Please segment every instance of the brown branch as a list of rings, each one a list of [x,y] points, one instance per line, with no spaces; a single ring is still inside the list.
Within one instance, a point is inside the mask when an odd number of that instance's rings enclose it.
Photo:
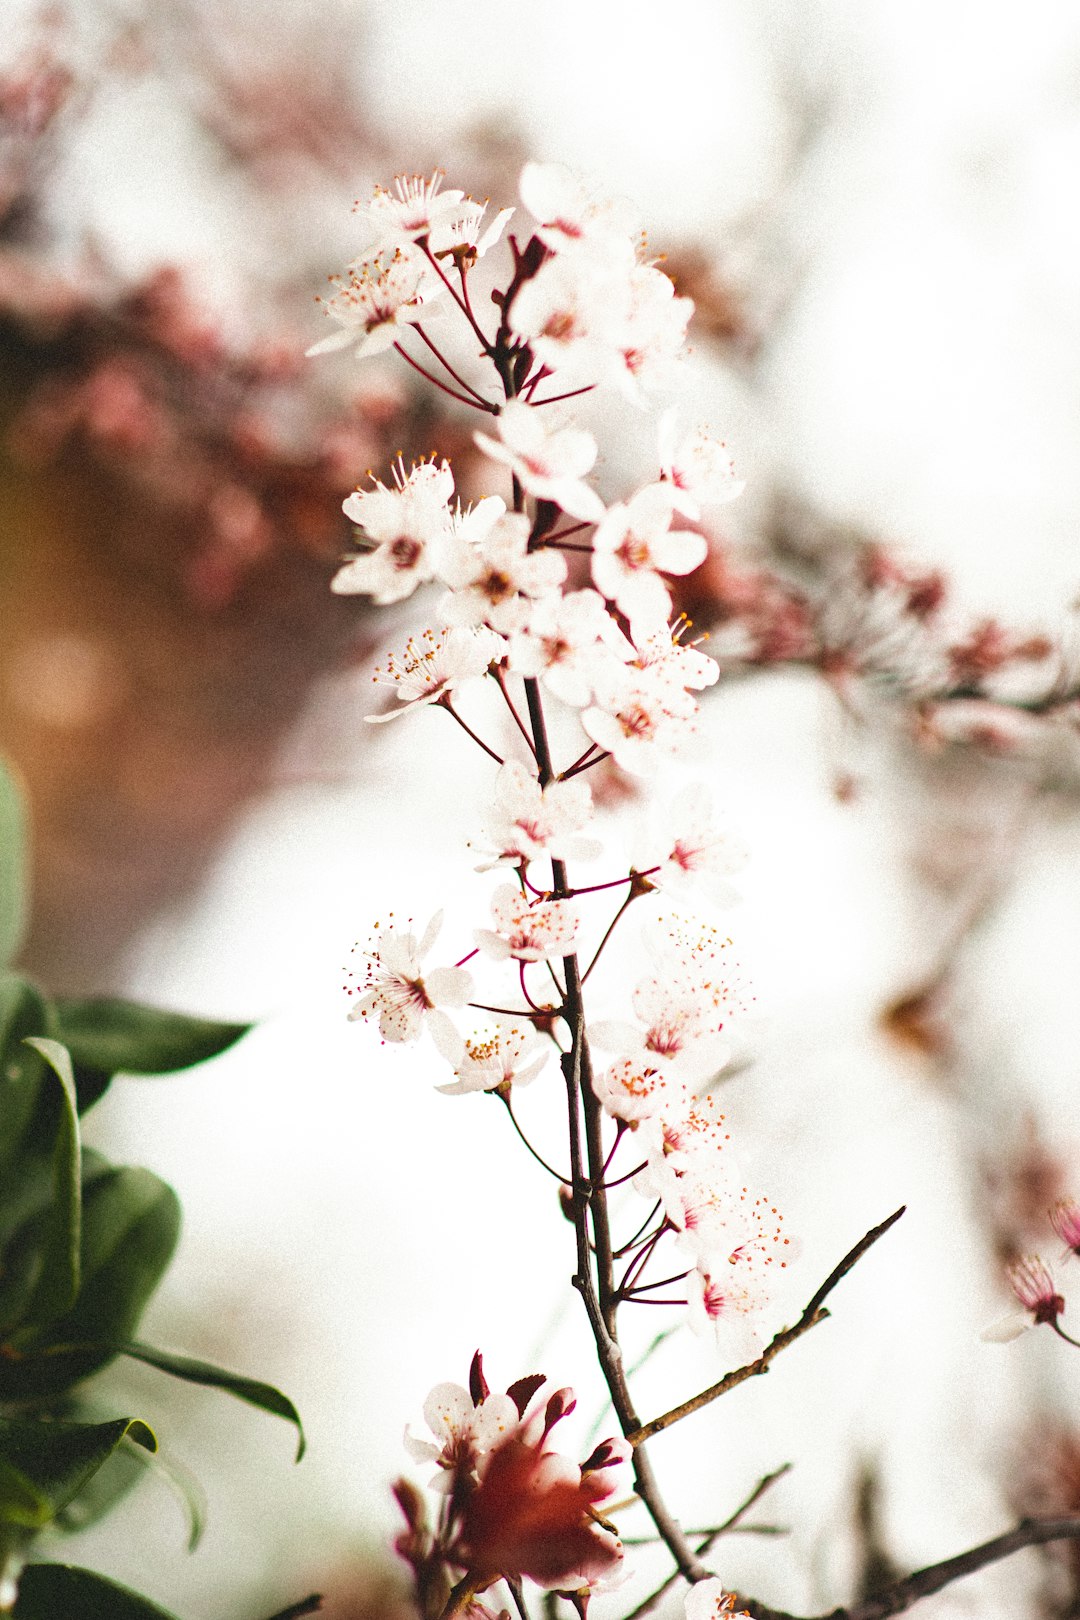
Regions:
[[[1001,1560],[1022,1549],[1061,1539],[1080,1539],[1080,1516],[1058,1518],[1024,1519],[1013,1529],[954,1557],[924,1568],[890,1585],[877,1594],[850,1607],[841,1607],[813,1620],[886,1620],[905,1611],[922,1598],[937,1592],[953,1582]],[[756,1620],[803,1620],[787,1611],[773,1609],[753,1599],[740,1596],[737,1602]]]
[[[823,1308],[825,1299],[870,1247],[894,1225],[905,1211],[906,1206],[902,1206],[887,1219],[870,1230],[843,1258],[810,1300],[798,1322],[792,1327],[779,1332],[756,1360],[735,1370],[702,1392],[624,1436],[635,1448],[656,1434],[695,1412],[749,1379],[765,1373],[777,1355],[830,1314]]]
[[[572,1282],[582,1298],[591,1327],[598,1360],[622,1433],[628,1437],[641,1427],[630,1393],[617,1336],[613,1256],[604,1176],[605,1160],[602,1138],[602,1108],[592,1083],[591,1061],[586,1032],[580,968],[575,954],[564,958],[566,993],[561,1011],[572,1032],[572,1047],[561,1061],[567,1086],[577,1263]],[[707,1575],[682,1528],[665,1504],[645,1449],[634,1448],[634,1486],[683,1576],[690,1582],[698,1581]],[[541,787],[556,779],[538,680],[527,678],[524,683],[534,749]],[[552,859],[552,893],[561,898],[570,892],[564,861]]]
[[[728,1519],[705,1535],[696,1548],[697,1557],[703,1557],[722,1535],[738,1528],[740,1520],[756,1503],[772,1484],[790,1470],[792,1464],[786,1464],[762,1478],[747,1497]],[[679,1578],[679,1571],[674,1571],[671,1576],[633,1610],[626,1620],[640,1620],[653,1610]]]
[[[306,1598],[274,1614],[269,1620],[300,1620],[300,1617],[322,1611],[323,1599],[322,1594],[311,1594]]]

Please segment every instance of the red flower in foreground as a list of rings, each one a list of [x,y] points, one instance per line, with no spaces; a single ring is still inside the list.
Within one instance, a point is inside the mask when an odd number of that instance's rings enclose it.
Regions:
[[[440,1482],[450,1501],[437,1537],[430,1535],[417,1493],[403,1481],[397,1493],[411,1530],[398,1543],[398,1549],[416,1571],[418,1591],[431,1585],[437,1564],[451,1585],[450,1569],[462,1571],[472,1599],[500,1579],[514,1581],[526,1576],[541,1587],[572,1594],[582,1610],[590,1589],[611,1584],[623,1561],[623,1547],[616,1531],[597,1509],[616,1489],[615,1469],[632,1454],[624,1439],[603,1440],[581,1466],[548,1446],[549,1433],[577,1404],[572,1390],[565,1387],[545,1396],[539,1374],[518,1381],[503,1395],[492,1395],[485,1381],[479,1351],[473,1361],[468,1390],[452,1385],[437,1385],[424,1410],[443,1445],[436,1458],[448,1477]],[[409,1439],[414,1455],[435,1454],[437,1447]]]
[[[562,1454],[544,1448],[547,1428],[537,1442],[526,1437],[527,1425],[491,1452],[479,1486],[467,1503],[463,1516],[461,1549],[472,1575],[485,1579],[523,1574],[544,1588],[571,1590],[608,1580],[618,1569],[623,1557],[623,1548],[615,1529],[600,1518],[595,1509],[615,1488],[607,1471],[630,1455],[623,1441],[606,1441],[582,1469]]]

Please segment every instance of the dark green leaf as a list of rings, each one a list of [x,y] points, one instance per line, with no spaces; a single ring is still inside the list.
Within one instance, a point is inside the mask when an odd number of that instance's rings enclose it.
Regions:
[[[61,1509],[54,1522],[54,1528],[70,1533],[82,1531],[106,1516],[146,1476],[146,1465],[154,1456],[143,1448],[125,1441],[86,1483],[74,1498]]]
[[[101,1424],[85,1425],[44,1420],[0,1420],[0,1467],[13,1478],[22,1477],[44,1508],[44,1518],[39,1516],[34,1523],[40,1525],[55,1517],[78,1493],[112,1455],[125,1436],[151,1451],[156,1449],[156,1440],[151,1430],[139,1419],[119,1418]],[[27,1523],[24,1518],[15,1518],[14,1523]]]
[[[91,1571],[59,1564],[30,1564],[23,1572],[19,1585],[18,1599],[13,1614],[15,1620],[177,1620],[175,1616],[128,1589]]]
[[[0,1457],[0,1525],[13,1525],[26,1530],[36,1530],[47,1524],[52,1516],[51,1505],[47,1497],[19,1470]]]
[[[251,1028],[246,1024],[206,1020],[117,999],[60,999],[56,1004],[59,1036],[69,1048],[76,1070],[96,1071],[98,1080],[117,1072],[148,1074],[169,1073],[215,1057],[232,1045]]]
[[[173,1190],[146,1169],[121,1167],[100,1171],[85,1188],[82,1215],[81,1288],[73,1310],[43,1333],[29,1329],[10,1336],[16,1356],[0,1358],[0,1401],[56,1395],[111,1360],[131,1336],[172,1255],[179,1232],[180,1208]],[[41,1240],[40,1222],[19,1237],[30,1245]]]
[[[6,967],[14,958],[22,942],[28,909],[26,838],[25,815],[21,798],[10,770],[0,760],[0,968]]]
[[[63,1045],[47,1038],[27,1037],[25,1044],[38,1052],[47,1062],[61,1085],[63,1104],[54,1152],[53,1183],[53,1204],[49,1219],[50,1230],[45,1244],[40,1272],[25,1310],[25,1319],[38,1326],[50,1323],[70,1311],[78,1297],[80,1278],[81,1184],[80,1140],[75,1089],[69,1054]]]
[[[225,1370],[203,1361],[134,1342],[123,1345],[123,1353],[181,1379],[195,1384],[223,1389],[237,1398],[262,1410],[285,1419],[296,1427],[298,1438],[296,1461],[300,1460],[307,1446],[300,1417],[292,1401],[275,1387]]]

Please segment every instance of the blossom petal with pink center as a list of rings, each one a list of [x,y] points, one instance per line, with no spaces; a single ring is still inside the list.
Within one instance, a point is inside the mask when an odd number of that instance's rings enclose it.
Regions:
[[[492,900],[492,912],[495,923],[495,931],[477,930],[475,936],[478,946],[494,958],[512,957],[522,961],[538,961],[566,955],[573,951],[578,919],[569,901],[531,901],[511,884],[497,890]]]
[[[473,439],[488,456],[508,466],[526,490],[539,499],[550,501],[581,521],[596,522],[605,510],[599,496],[583,480],[594,464],[598,448],[594,437],[585,430],[569,425],[547,427],[544,413],[522,401],[511,401],[504,406],[497,419],[498,439],[477,430]]]

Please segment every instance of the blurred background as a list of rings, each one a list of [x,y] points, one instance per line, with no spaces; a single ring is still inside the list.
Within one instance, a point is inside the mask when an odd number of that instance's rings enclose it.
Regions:
[[[512,205],[523,158],[560,160],[637,203],[677,288],[697,301],[684,412],[725,435],[747,484],[683,600],[722,665],[688,772],[706,778],[749,857],[738,906],[723,913],[762,1006],[724,1093],[743,1159],[803,1240],[790,1320],[848,1246],[903,1201],[908,1215],[833,1298],[834,1316],[759,1381],[656,1441],[655,1462],[684,1523],[717,1523],[773,1468],[795,1465],[713,1560],[726,1582],[798,1613],[818,1613],[1005,1528],[1018,1513],[1080,1507],[1080,1360],[1047,1333],[1002,1348],[979,1334],[1004,1309],[1003,1262],[1037,1245],[1053,1254],[1044,1212],[1055,1197],[1080,1194],[1080,760],[1080,544],[1080,17],[1066,0],[1029,8],[942,0],[673,0],[659,11],[598,0],[357,0],[5,3],[0,69],[0,743],[25,780],[33,816],[36,897],[26,967],[57,992],[118,992],[198,1013],[259,1021],[236,1051],[190,1076],[118,1083],[91,1118],[92,1140],[169,1178],[184,1202],[185,1236],[145,1336],[278,1382],[298,1401],[312,1442],[299,1470],[279,1425],[141,1370],[108,1375],[207,1487],[210,1527],[190,1558],[176,1506],[153,1483],[56,1556],[104,1569],[193,1620],[247,1620],[319,1586],[333,1618],[409,1615],[389,1546],[402,1428],[436,1380],[462,1379],[479,1344],[494,1388],[537,1368],[584,1391],[581,1440],[600,1402],[568,1288],[570,1231],[486,1098],[437,1096],[438,1060],[388,1052],[346,1017],[342,970],[384,907],[423,919],[442,903],[467,931],[478,905],[467,849],[490,778],[430,711],[385,731],[366,727],[372,665],[431,612],[423,598],[381,613],[327,589],[350,534],[339,503],[369,468],[439,449],[466,494],[481,494],[467,419],[439,408],[403,366],[302,355],[323,332],[314,295],[360,248],[350,204],[400,171],[446,169],[450,183]],[[1080,1615],[1080,1564],[1061,1549],[1027,1553],[923,1603],[920,1614],[1050,1620]],[[708,1348],[680,1333],[642,1371],[639,1406],[649,1413],[722,1374]],[[585,413],[604,441],[598,485],[610,500],[640,479],[641,427],[601,405]],[[654,1548],[633,1549],[638,1597],[665,1573]],[[549,1098],[529,1093],[526,1110],[541,1137]],[[626,1594],[594,1604],[599,1620],[632,1607]]]

